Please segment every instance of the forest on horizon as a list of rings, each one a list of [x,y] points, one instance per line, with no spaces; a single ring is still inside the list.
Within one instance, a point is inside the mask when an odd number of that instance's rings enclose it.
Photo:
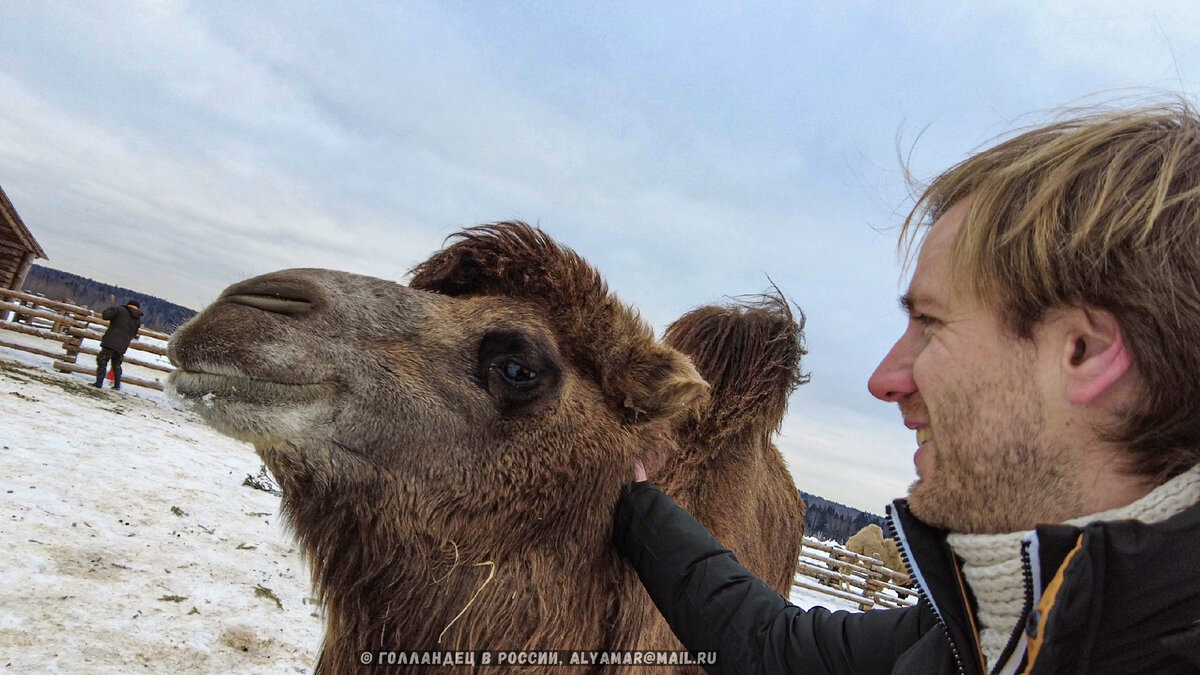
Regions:
[[[111,306],[133,300],[138,301],[143,314],[142,324],[147,328],[169,334],[196,314],[195,310],[137,291],[97,281],[74,274],[34,264],[30,269],[22,289],[25,292],[41,295],[49,299],[85,307],[100,312]]]

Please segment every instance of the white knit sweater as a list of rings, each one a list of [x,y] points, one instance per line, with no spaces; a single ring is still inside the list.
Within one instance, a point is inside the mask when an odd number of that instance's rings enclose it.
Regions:
[[[953,533],[948,536],[949,545],[963,561],[963,573],[978,602],[977,619],[982,647],[989,671],[993,669],[997,660],[1017,626],[1024,603],[1024,584],[1021,559],[1021,544],[1028,531],[986,535]],[[1097,521],[1136,520],[1149,524],[1160,522],[1200,502],[1200,463],[1198,465],[1158,487],[1140,499],[1126,506],[1071,520],[1066,523],[1078,527]]]

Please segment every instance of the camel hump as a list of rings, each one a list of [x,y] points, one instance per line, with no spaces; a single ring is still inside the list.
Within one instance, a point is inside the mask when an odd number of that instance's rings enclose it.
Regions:
[[[778,290],[769,294],[740,298],[729,304],[700,307],[682,316],[668,327],[664,339],[667,344],[689,356],[699,373],[710,385],[710,397],[706,405],[695,412],[688,431],[705,443],[750,431],[768,433],[779,428],[787,407],[788,397],[797,386],[808,381],[808,376],[801,371],[801,359],[806,352],[803,335],[804,315],[794,316],[787,301]]]

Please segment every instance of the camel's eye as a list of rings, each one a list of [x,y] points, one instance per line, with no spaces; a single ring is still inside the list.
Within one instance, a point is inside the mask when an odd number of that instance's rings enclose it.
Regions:
[[[502,366],[501,370],[503,377],[513,385],[519,388],[528,388],[536,382],[538,376],[537,372],[526,367],[515,361],[509,360]]]
[[[556,350],[541,340],[523,332],[506,330],[490,332],[483,336],[479,346],[479,362],[481,383],[493,399],[498,409],[507,414],[528,409],[529,405],[551,398],[558,388],[560,367]]]

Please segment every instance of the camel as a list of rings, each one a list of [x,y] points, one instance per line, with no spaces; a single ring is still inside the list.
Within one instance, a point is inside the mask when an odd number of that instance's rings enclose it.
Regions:
[[[678,457],[652,477],[668,494],[706,526],[754,574],[787,597],[797,570],[804,529],[805,505],[772,438],[784,419],[788,395],[808,378],[799,369],[803,354],[803,314],[798,323],[777,288],[775,294],[729,306],[707,306],[689,312],[668,327],[663,341],[687,354],[713,390],[708,402],[675,425],[675,437],[680,449]],[[648,620],[651,625],[643,634],[642,645],[678,644],[664,620],[655,610]]]
[[[847,540],[846,549],[853,553],[872,558],[880,562],[889,569],[899,574],[908,575],[907,568],[900,554],[898,545],[895,539],[884,537],[882,529],[879,525],[872,523],[865,526]]]
[[[231,285],[216,301],[175,333],[170,342],[171,389],[218,431],[250,442],[283,489],[282,509],[312,569],[314,589],[326,612],[326,635],[316,665],[316,673],[358,672],[363,650],[615,650],[672,647],[675,638],[661,635],[645,591],[611,544],[612,510],[637,461],[663,467],[661,482],[726,538],[735,552],[786,594],[796,562],[803,518],[795,489],[769,437],[798,378],[800,334],[783,302],[749,309],[717,308],[719,333],[679,320],[662,343],[632,309],[610,293],[600,275],[574,252],[522,222],[468,228],[414,270],[408,286],[334,270],[299,269],[274,272]],[[762,344],[747,344],[748,355],[725,354],[726,339],[760,322],[738,319],[780,312],[787,313],[773,350],[787,355],[773,368],[788,375],[748,382],[732,376]],[[609,666],[589,672],[625,672],[633,667]]]
[[[913,583],[906,565],[900,552],[898,543],[894,538],[884,538],[882,529],[878,524],[870,523],[848,538],[845,547],[847,551],[878,561],[876,567],[882,567],[891,571],[892,583],[910,588]],[[862,562],[844,555],[833,554],[833,558],[844,563],[850,563],[862,566]],[[844,574],[851,574],[851,568],[831,562],[829,567]],[[897,590],[897,595],[902,599],[908,597],[906,593]]]
[[[702,307],[685,315],[668,327],[663,341],[688,355],[713,390],[708,402],[677,426],[676,438],[681,448],[680,457],[655,478],[667,493],[708,527],[717,539],[745,558],[749,569],[774,588],[791,588],[803,536],[805,507],[773,439],[786,414],[788,394],[809,379],[798,369],[803,355],[803,315],[797,324],[784,298],[778,293],[742,305]],[[764,538],[758,530],[801,534],[782,542]],[[784,546],[788,555],[776,553]]]

